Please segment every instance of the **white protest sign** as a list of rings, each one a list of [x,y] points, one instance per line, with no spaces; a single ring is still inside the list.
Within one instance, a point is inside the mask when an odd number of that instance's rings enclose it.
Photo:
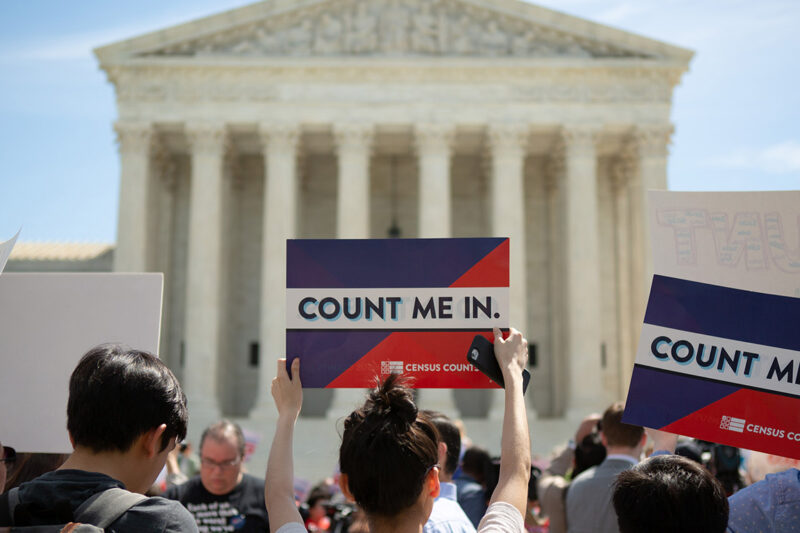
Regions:
[[[623,421],[714,442],[800,459],[800,374],[796,366],[800,359],[800,250],[800,191],[695,193],[649,191],[655,274],[652,282]]]
[[[800,297],[800,196],[800,191],[742,192],[691,192],[649,191],[650,225],[653,247],[654,270],[656,274],[717,285],[785,296]]]
[[[118,343],[157,354],[160,330],[163,276],[159,273],[137,274],[55,274],[28,274],[11,273],[0,276],[0,396],[0,435],[4,443],[22,452],[71,453],[66,427],[66,410],[69,378],[78,361],[90,348],[103,343]]]
[[[20,233],[21,228],[12,238],[4,242],[0,243],[0,273],[2,273],[13,248]]]

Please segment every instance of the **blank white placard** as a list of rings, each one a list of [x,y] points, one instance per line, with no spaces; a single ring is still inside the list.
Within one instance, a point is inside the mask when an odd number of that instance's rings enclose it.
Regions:
[[[119,343],[156,354],[158,349],[161,316],[163,275],[159,273],[129,274],[105,273],[5,273],[0,276],[0,441],[22,452],[68,453],[72,451],[66,429],[66,411],[69,377],[80,358],[91,348],[102,343]]]

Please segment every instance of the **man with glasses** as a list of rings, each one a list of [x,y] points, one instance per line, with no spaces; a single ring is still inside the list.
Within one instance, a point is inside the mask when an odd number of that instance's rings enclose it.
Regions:
[[[221,526],[221,531],[234,530],[238,532],[268,532],[268,521],[264,497],[264,481],[243,472],[245,441],[241,428],[236,424],[227,420],[220,420],[204,430],[200,443],[200,474],[182,484],[169,487],[163,496],[181,502],[194,516],[199,530],[215,530],[217,526]]]
[[[0,442],[0,493],[2,493],[6,484],[7,474],[7,468],[13,465],[16,458],[16,453],[14,449],[7,446],[3,446]]]

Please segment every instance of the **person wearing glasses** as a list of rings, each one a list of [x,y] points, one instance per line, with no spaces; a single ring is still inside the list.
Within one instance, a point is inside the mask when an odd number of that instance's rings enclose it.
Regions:
[[[244,533],[269,531],[264,492],[264,481],[244,472],[245,438],[239,425],[227,420],[219,420],[205,429],[200,439],[200,473],[184,483],[168,487],[163,497],[179,501],[193,514],[200,530],[214,530],[214,526],[221,526],[224,531],[233,530]]]

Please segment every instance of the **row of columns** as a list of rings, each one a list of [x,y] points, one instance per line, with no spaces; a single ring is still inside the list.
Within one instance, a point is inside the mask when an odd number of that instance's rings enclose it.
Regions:
[[[598,234],[585,228],[598,228],[597,185],[597,128],[579,126],[561,128],[554,157],[563,227],[561,248],[563,299],[563,352],[568,357],[569,409],[593,408],[601,395],[600,374],[600,294]],[[191,175],[187,272],[184,387],[194,412],[203,412],[208,420],[217,417],[217,355],[221,349],[221,318],[222,242],[225,160],[229,139],[224,122],[187,123],[185,128],[191,151]],[[275,359],[284,352],[285,324],[284,294],[286,239],[296,237],[298,189],[297,162],[300,126],[289,124],[262,124],[259,129],[265,166],[260,332],[262,360],[256,414],[272,412],[267,385],[275,373]],[[511,237],[511,324],[527,329],[524,182],[524,164],[527,153],[529,126],[521,124],[496,124],[487,128],[487,146],[491,162],[490,197],[492,235]],[[147,213],[153,180],[150,168],[154,132],[150,123],[117,123],[121,162],[120,209],[115,267],[117,271],[149,271]],[[371,124],[338,124],[332,129],[338,157],[337,236],[341,238],[366,238],[370,237],[369,211],[369,164],[375,131]],[[419,237],[451,237],[451,163],[455,127],[443,124],[421,124],[414,127],[415,146],[419,160]],[[644,207],[647,188],[666,188],[666,147],[670,129],[662,127],[646,130],[636,129],[630,145],[634,148],[636,162],[625,175],[630,205],[624,207],[632,230],[626,238],[632,250],[646,250],[647,236]],[[642,280],[627,304],[643,312],[646,274],[653,273],[648,253],[636,253],[630,258],[631,278]]]

